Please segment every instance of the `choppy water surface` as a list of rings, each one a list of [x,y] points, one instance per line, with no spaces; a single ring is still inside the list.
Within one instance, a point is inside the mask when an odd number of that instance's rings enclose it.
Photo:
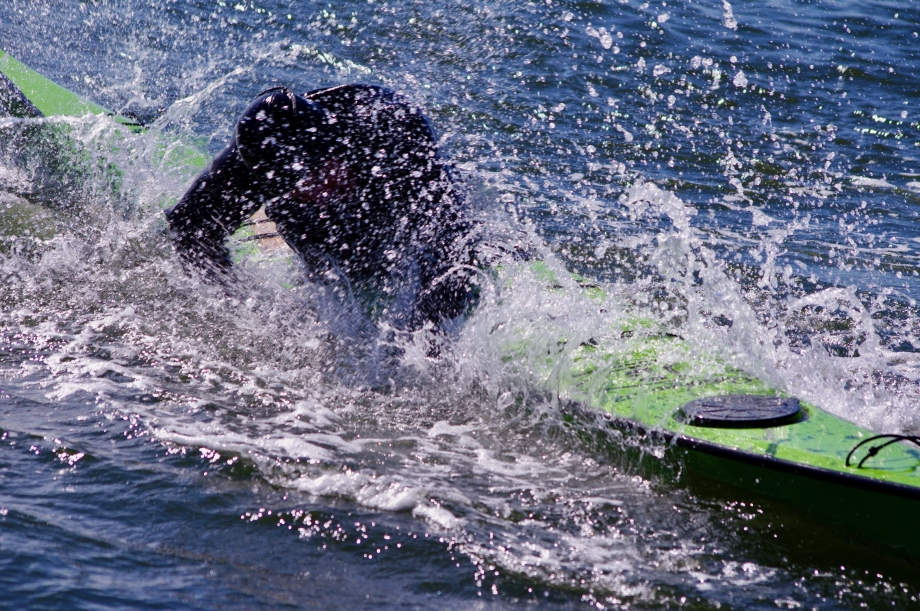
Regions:
[[[0,119],[0,577],[5,605],[34,608],[459,608],[541,606],[549,608],[907,608],[917,603],[917,568],[874,552],[783,504],[682,483],[657,446],[632,448],[587,413],[574,413],[525,362],[502,360],[501,337],[527,333],[537,359],[564,337],[590,337],[628,309],[658,318],[674,332],[796,395],[879,431],[917,433],[920,228],[920,116],[915,75],[920,71],[920,12],[911,2],[521,1],[442,3],[401,1],[333,2],[182,0],[5,1],[0,8],[0,43],[7,52],[93,100],[148,121],[151,132],[122,140],[104,119],[71,120],[70,130],[89,162],[75,169],[42,121]],[[183,275],[164,235],[161,207],[181,194],[193,171],[163,160],[163,148],[195,142],[218,151],[248,98],[276,82],[304,90],[355,81],[392,86],[428,111],[447,155],[454,160],[495,254],[518,245],[603,284],[611,296],[604,308],[576,292],[550,292],[505,257],[503,267],[515,288],[485,279],[482,305],[436,361],[425,357],[425,341],[392,340],[303,282],[285,265],[241,264],[241,285],[227,295]]]

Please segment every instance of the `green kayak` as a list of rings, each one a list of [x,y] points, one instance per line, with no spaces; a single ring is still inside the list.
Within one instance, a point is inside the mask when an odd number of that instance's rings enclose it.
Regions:
[[[859,427],[816,406],[785,395],[752,376],[703,353],[687,341],[669,334],[650,319],[635,315],[611,324],[607,332],[572,345],[563,339],[553,343],[551,349],[536,349],[547,330],[539,328],[496,333],[503,359],[521,364],[534,384],[558,394],[560,399],[603,412],[612,426],[635,438],[651,437],[668,452],[677,454],[685,474],[713,479],[751,491],[784,500],[835,525],[842,533],[916,557],[920,548],[920,529],[914,516],[920,515],[920,438],[901,435],[880,435]],[[114,130],[143,131],[143,127],[79,96],[35,72],[6,53],[0,52],[0,116],[42,121],[42,117],[75,117],[90,114],[111,116]],[[607,299],[601,288],[576,275],[562,279],[543,262],[526,262],[515,273],[525,273],[549,292],[578,291],[596,299]],[[199,170],[208,161],[202,150],[191,147],[175,159],[187,165],[190,172]],[[517,276],[506,268],[495,271],[499,283]]]

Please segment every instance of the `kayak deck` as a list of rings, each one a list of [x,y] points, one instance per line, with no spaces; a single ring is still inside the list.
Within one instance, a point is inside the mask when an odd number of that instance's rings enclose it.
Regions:
[[[904,443],[893,444],[867,460],[863,467],[847,466],[847,457],[858,443],[871,437],[874,433],[809,404],[804,404],[802,417],[791,423],[767,427],[733,428],[687,424],[680,419],[680,408],[696,398],[725,395],[776,395],[775,391],[743,372],[722,366],[716,361],[701,365],[697,362],[673,363],[665,367],[658,358],[665,352],[673,353],[665,358],[672,361],[674,351],[690,350],[680,339],[671,337],[653,337],[642,340],[640,347],[624,347],[626,351],[581,346],[574,354],[568,387],[572,397],[601,408],[609,414],[669,432],[686,445],[696,442],[761,457],[820,469],[852,477],[908,487],[920,498],[920,450]]]
[[[84,98],[45,77],[0,49],[0,75],[5,76],[22,94],[40,114],[47,117],[60,116],[80,117],[88,114],[112,116],[115,121],[132,128],[140,129],[140,125],[133,120],[116,114],[99,105]]]
[[[737,395],[783,396],[776,389],[738,369],[730,367],[711,354],[702,354],[682,338],[666,333],[651,320],[634,317],[613,325],[603,336],[597,336],[574,347],[562,349],[533,364],[535,372],[548,387],[556,388],[561,398],[602,410],[616,420],[659,432],[678,445],[719,453],[733,453],[738,459],[775,465],[777,469],[807,468],[814,477],[843,478],[849,482],[920,499],[920,449],[902,442],[893,443],[865,461],[862,467],[856,466],[870,448],[859,449],[848,467],[847,458],[856,445],[876,434],[808,403],[802,403],[801,415],[793,421],[774,426],[700,426],[686,422],[680,409],[692,401],[706,397]],[[547,290],[564,290],[544,263],[530,262],[532,276],[549,285]],[[529,359],[530,342],[522,336],[504,346],[509,359]],[[598,286],[580,289],[599,299],[605,296]],[[584,285],[582,277],[572,276]]]

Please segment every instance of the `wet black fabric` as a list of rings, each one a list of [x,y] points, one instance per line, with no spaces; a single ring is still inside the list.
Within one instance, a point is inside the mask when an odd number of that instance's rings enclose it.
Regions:
[[[282,237],[300,257],[313,280],[345,279],[357,292],[371,285],[383,301],[415,284],[415,307],[409,325],[415,327],[458,315],[468,306],[473,292],[471,281],[474,254],[469,241],[470,226],[446,165],[439,159],[431,128],[422,113],[385,88],[358,85],[348,85],[306,93],[302,97],[325,114],[321,125],[292,139],[288,121],[277,121],[278,133],[265,133],[270,145],[288,153],[270,155],[272,162],[244,163],[235,138],[196,179],[178,204],[166,213],[172,237],[182,261],[216,279],[228,273],[232,264],[224,240],[263,204]],[[282,103],[255,104],[240,121],[265,120],[275,106],[287,117],[292,110]]]

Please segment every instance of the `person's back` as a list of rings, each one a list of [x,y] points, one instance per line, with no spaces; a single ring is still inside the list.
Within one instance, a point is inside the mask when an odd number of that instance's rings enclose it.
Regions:
[[[281,88],[263,93],[244,113],[237,126],[233,140],[167,214],[171,233],[182,260],[215,279],[228,275],[231,261],[223,241],[262,205],[282,237],[300,257],[312,279],[328,283],[345,282],[357,293],[373,295],[384,307],[398,292],[414,292],[414,307],[403,323],[411,329],[457,316],[470,306],[474,257],[462,198],[456,193],[447,168],[438,157],[434,137],[424,116],[389,90],[373,86],[347,85],[298,95]]]

